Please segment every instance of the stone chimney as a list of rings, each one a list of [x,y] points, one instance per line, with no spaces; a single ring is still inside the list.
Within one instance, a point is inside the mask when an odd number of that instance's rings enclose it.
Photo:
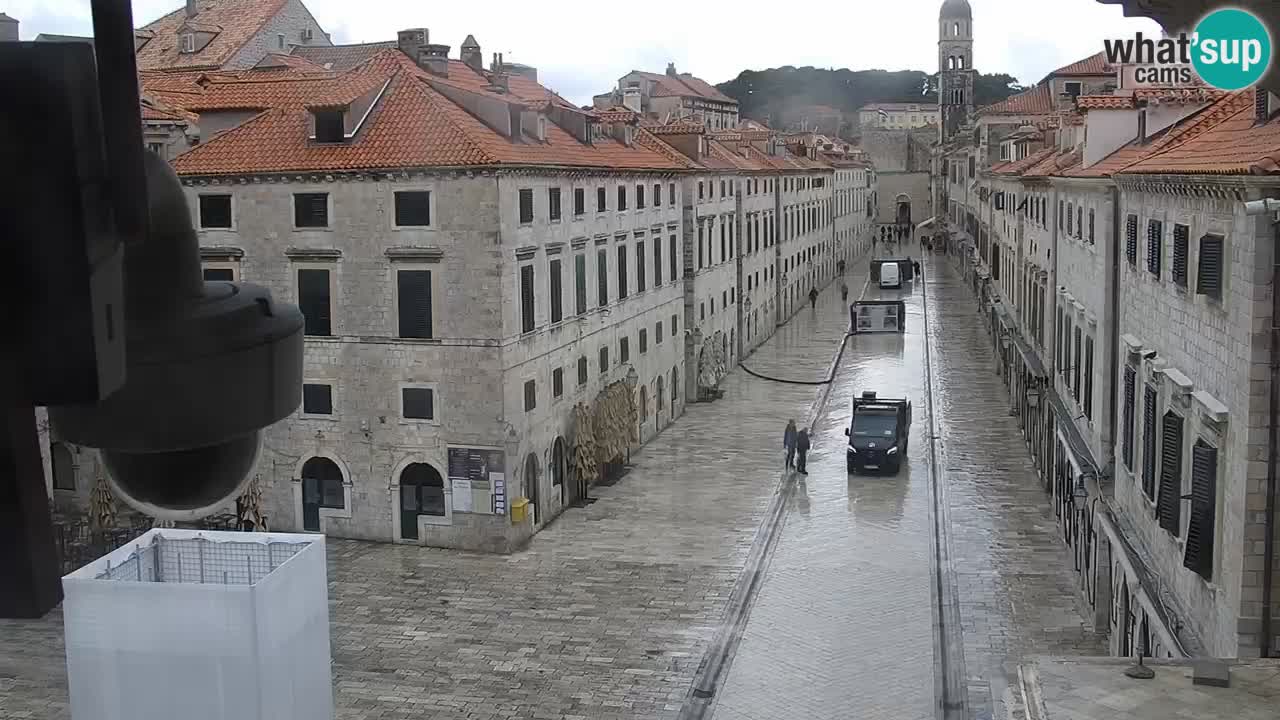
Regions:
[[[677,77],[678,75],[676,68],[673,62],[669,62],[666,71],[666,75],[672,77]]]
[[[494,53],[490,74],[490,82],[489,89],[495,92],[501,93],[505,93],[509,92],[509,84],[503,60],[503,55],[500,53]]]
[[[187,18],[193,18],[198,14],[198,10],[196,6],[196,0],[186,0],[185,10]]]
[[[626,87],[623,92],[623,106],[635,113],[641,113],[641,91],[639,87]]]
[[[416,62],[419,57],[419,49],[427,45],[429,41],[429,31],[424,28],[413,28],[399,31],[397,35],[397,44],[399,49],[407,56]]]
[[[438,44],[427,44],[419,48],[416,61],[419,66],[431,74],[441,77],[448,77],[449,54],[450,46]]]
[[[461,47],[460,60],[473,69],[479,71],[483,70],[483,58],[481,48],[474,36],[469,34],[464,41]]]
[[[0,12],[0,42],[15,42],[19,41],[19,21]]]

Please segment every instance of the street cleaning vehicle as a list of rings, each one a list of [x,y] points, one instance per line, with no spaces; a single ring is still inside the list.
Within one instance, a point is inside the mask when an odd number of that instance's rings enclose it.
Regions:
[[[844,431],[848,437],[847,466],[849,473],[863,471],[883,471],[889,474],[897,474],[908,448],[910,426],[912,421],[912,405],[908,399],[880,399],[874,391],[864,391],[861,397],[854,399],[850,427]]]

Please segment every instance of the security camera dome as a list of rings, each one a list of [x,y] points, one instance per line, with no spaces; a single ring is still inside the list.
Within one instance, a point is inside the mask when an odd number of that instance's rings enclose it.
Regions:
[[[259,449],[261,429],[288,416],[301,402],[303,316],[295,306],[275,303],[267,289],[249,284],[203,281],[196,236],[180,181],[160,156],[147,151],[144,163],[151,220],[145,241],[127,246],[125,257],[126,381],[120,389],[94,406],[49,408],[50,418],[64,441],[101,449],[113,491],[128,504],[154,517],[170,520],[195,520],[219,510],[245,489]]]

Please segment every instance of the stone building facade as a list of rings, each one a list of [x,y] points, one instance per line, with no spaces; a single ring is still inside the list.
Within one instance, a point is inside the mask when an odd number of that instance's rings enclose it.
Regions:
[[[936,128],[940,121],[940,113],[938,104],[914,103],[871,103],[858,109],[859,126],[863,129],[881,129],[910,130],[926,128]]]
[[[740,118],[738,102],[724,94],[709,83],[688,73],[677,73],[674,63],[670,63],[663,74],[635,70],[620,78],[615,90],[593,97],[594,107],[599,110],[623,108],[663,124],[678,122],[693,122],[710,131],[737,130]]]

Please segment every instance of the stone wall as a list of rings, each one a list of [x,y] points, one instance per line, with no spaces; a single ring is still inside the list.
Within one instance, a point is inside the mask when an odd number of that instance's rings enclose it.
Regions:
[[[328,46],[332,45],[328,35],[321,27],[301,0],[288,0],[279,12],[271,19],[224,65],[225,69],[240,69],[253,67],[269,53],[289,54],[294,46],[300,45],[315,46]],[[301,31],[308,29],[313,33],[311,39],[304,42]],[[280,46],[279,35],[284,34],[284,47]]]

